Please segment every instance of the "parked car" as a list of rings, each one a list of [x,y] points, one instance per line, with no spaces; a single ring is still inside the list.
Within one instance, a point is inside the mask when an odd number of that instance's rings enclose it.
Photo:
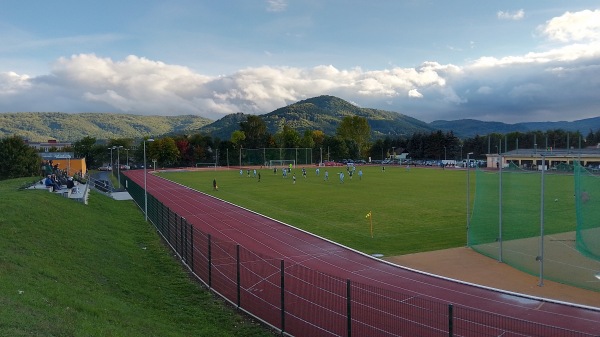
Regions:
[[[97,169],[100,171],[112,171],[112,170],[111,166],[105,165],[100,167]]]

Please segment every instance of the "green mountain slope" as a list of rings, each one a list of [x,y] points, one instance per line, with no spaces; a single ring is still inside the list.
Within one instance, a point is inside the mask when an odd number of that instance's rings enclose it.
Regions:
[[[395,112],[358,107],[342,99],[332,96],[320,96],[311,98],[280,108],[261,116],[271,133],[279,132],[286,123],[301,133],[305,130],[321,130],[329,135],[333,135],[343,117],[355,115],[367,118],[375,137],[385,136],[410,135],[416,132],[429,132],[434,129],[426,123],[418,120]],[[229,115],[211,124],[201,128],[201,132],[208,133],[223,139],[228,139],[233,131],[239,129],[239,122],[245,120],[247,115],[240,113],[239,114]]]
[[[303,100],[261,115],[271,133],[278,133],[286,123],[301,133],[305,130],[320,130],[329,135],[333,135],[343,117],[353,115],[364,117],[368,120],[374,138],[404,136],[409,137],[415,133],[428,133],[438,130],[445,132],[452,131],[457,137],[470,137],[492,133],[500,133],[504,134],[512,132],[543,131],[554,129],[562,129],[566,131],[579,131],[585,134],[591,130],[595,131],[600,129],[600,117],[570,122],[537,122],[510,124],[498,122],[487,122],[469,119],[448,121],[440,120],[429,123],[395,112],[359,107],[345,100],[332,96],[324,95]],[[97,113],[87,113],[71,114],[54,112],[43,113],[23,112],[21,113],[0,113],[0,138],[15,135],[21,136],[32,141],[45,141],[49,139],[56,139],[60,141],[77,141],[88,135],[99,139],[122,138],[137,138],[149,136],[202,133],[225,140],[230,139],[232,132],[239,129],[239,124],[249,116],[241,112],[227,115],[216,121],[197,116],[146,116],[123,114]]]
[[[71,114],[55,112],[34,113],[29,111],[19,113],[0,113],[0,138],[14,135],[18,135],[31,141],[46,141],[50,139],[56,139],[60,141],[76,141],[88,136],[100,139],[121,138],[138,138],[146,136],[156,136],[168,133],[182,133],[196,130],[212,121],[203,117],[187,115],[183,116],[146,116],[123,114],[101,113],[87,113]]]

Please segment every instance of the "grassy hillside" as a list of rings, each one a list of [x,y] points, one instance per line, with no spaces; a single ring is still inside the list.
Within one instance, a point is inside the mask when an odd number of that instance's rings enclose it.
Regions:
[[[394,112],[375,109],[361,108],[335,96],[320,96],[305,100],[280,108],[261,116],[265,122],[269,131],[273,133],[280,132],[285,124],[294,128],[301,133],[305,130],[321,130],[330,135],[334,135],[342,117],[356,115],[367,119],[375,137],[385,136],[410,135],[416,132],[430,132],[434,130],[426,123],[410,117]],[[241,113],[227,116],[201,129],[204,133],[209,133],[222,139],[229,139],[232,131],[239,129],[239,122],[246,119],[245,115]]]
[[[139,209],[130,201],[116,201],[99,194],[93,193],[87,206],[42,190],[16,190],[25,179],[0,181],[0,292],[0,336],[162,336],[275,336],[264,328],[243,318],[198,285],[171,256],[171,252],[162,244],[153,228],[144,221]]]
[[[72,114],[53,112],[36,113],[32,112],[23,112],[19,113],[0,113],[0,138],[14,135],[18,135],[31,141],[46,141],[50,139],[56,139],[60,141],[76,141],[88,136],[100,139],[121,138],[140,138],[146,136],[157,136],[169,133],[183,133],[197,129],[212,122],[211,120],[197,116],[146,116],[123,114],[101,113],[86,113]]]

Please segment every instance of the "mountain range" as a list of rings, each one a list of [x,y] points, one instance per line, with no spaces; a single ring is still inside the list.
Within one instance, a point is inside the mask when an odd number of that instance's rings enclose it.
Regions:
[[[371,126],[374,138],[404,136],[408,137],[414,133],[428,133],[439,130],[446,132],[451,131],[460,138],[464,138],[493,133],[504,134],[517,131],[522,132],[561,129],[567,131],[580,131],[583,135],[600,129],[600,117],[586,119],[569,122],[534,122],[511,124],[464,119],[448,121],[440,120],[429,123],[396,112],[360,107],[334,96],[317,96],[283,107],[261,116],[271,133],[279,132],[285,123],[301,133],[305,130],[322,130],[325,134],[334,135],[339,123],[344,116],[354,115],[365,117]],[[239,123],[246,119],[247,115],[243,113],[229,114],[216,121],[193,115],[177,116],[146,116],[125,114],[99,113],[21,112],[17,113],[0,113],[0,138],[14,135],[18,135],[31,141],[45,141],[49,139],[56,139],[60,141],[75,141],[87,136],[99,139],[122,138],[138,138],[149,136],[202,133],[223,139],[229,139],[232,132],[239,129]]]

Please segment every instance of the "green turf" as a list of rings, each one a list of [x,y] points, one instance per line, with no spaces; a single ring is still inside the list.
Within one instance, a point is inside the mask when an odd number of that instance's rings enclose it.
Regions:
[[[152,226],[144,222],[139,210],[131,201],[116,201],[97,193],[92,193],[87,206],[42,190],[17,190],[27,179],[0,181],[0,336],[273,336],[262,327],[247,320],[199,286],[172,257],[172,252],[162,244]]]
[[[369,254],[379,253],[387,256],[457,247],[466,245],[466,171],[461,170],[430,168],[411,168],[409,172],[402,166],[389,167],[383,172],[379,166],[364,166],[362,181],[355,175],[351,181],[346,173],[344,184],[340,183],[338,175],[345,167],[329,167],[329,182],[323,179],[325,168],[321,169],[320,177],[316,176],[314,166],[307,169],[308,177],[303,179],[300,169],[295,169],[297,184],[292,184],[292,178],[283,179],[280,171],[274,176],[272,169],[261,169],[261,183],[252,177],[248,178],[245,170],[241,177],[238,170],[182,172],[165,172],[160,175],[172,180],[256,211]],[[372,211],[373,233],[371,238],[370,222],[365,216]],[[217,179],[219,191],[212,191],[212,180]]]

